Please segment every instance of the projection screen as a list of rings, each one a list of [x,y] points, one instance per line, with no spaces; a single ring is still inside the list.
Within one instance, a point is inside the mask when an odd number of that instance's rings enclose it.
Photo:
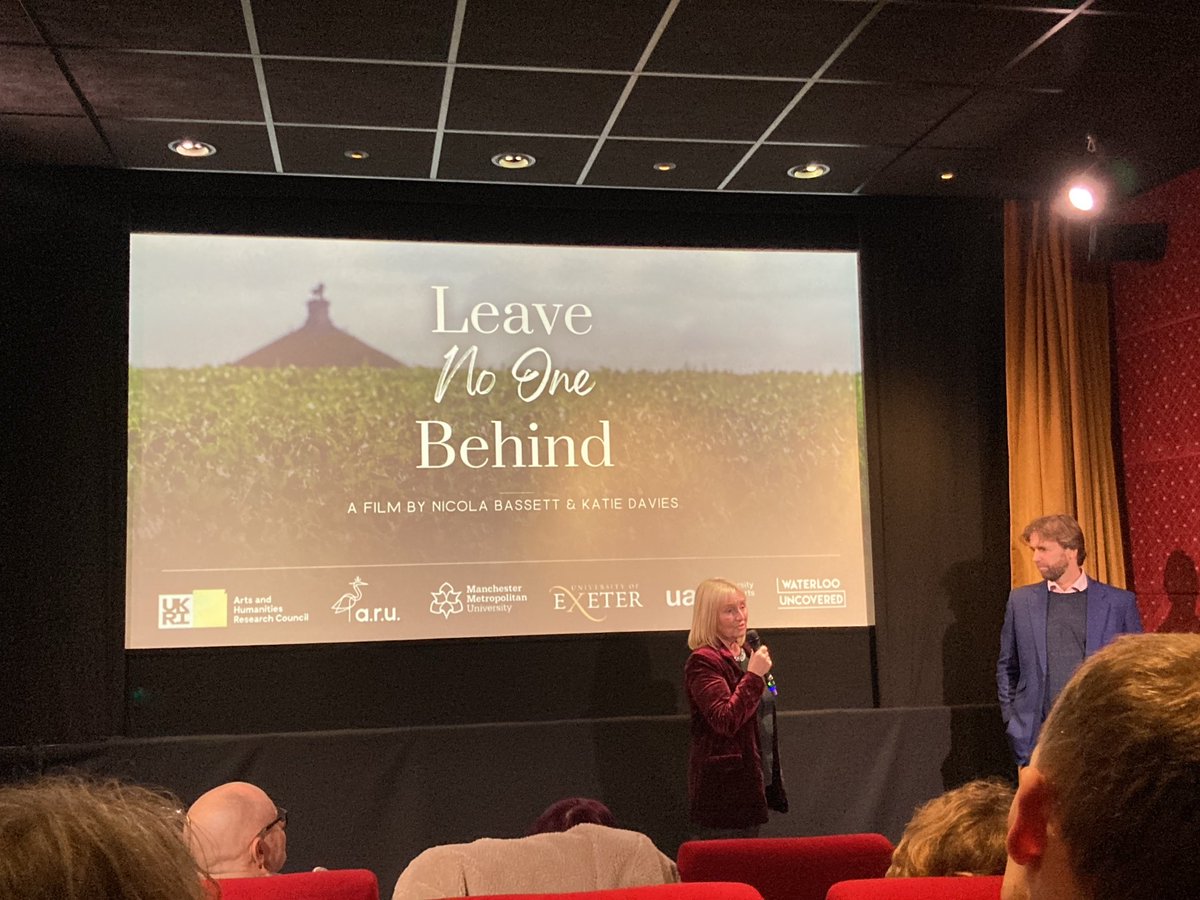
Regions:
[[[688,628],[695,585],[709,575],[730,578],[747,590],[753,626],[764,629],[871,625],[857,254],[849,252],[548,246],[138,233],[131,238],[126,643],[130,649],[670,630]]]

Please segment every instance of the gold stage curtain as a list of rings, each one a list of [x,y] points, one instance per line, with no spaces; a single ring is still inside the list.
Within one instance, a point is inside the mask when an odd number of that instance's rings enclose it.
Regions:
[[[1067,513],[1076,517],[1084,532],[1087,549],[1085,568],[1090,577],[1124,588],[1126,580],[1113,445],[1108,293],[1105,272],[1087,268],[1072,250],[1072,230],[1086,241],[1085,229],[1073,227],[1043,203],[1008,201],[1005,206],[1005,307],[1010,513],[1011,582],[1015,586],[1041,580],[1020,534],[1029,521],[1046,514]]]

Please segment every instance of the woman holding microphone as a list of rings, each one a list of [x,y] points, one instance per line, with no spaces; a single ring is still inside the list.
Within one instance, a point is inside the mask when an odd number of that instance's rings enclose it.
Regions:
[[[761,825],[769,819],[762,764],[759,711],[767,694],[765,678],[773,665],[766,645],[749,652],[745,647],[748,621],[745,594],[733,583],[723,579],[708,579],[697,587],[688,642],[692,652],[685,666],[685,686],[691,711],[691,735],[688,778],[690,817],[699,830],[696,838],[741,837],[756,836]]]

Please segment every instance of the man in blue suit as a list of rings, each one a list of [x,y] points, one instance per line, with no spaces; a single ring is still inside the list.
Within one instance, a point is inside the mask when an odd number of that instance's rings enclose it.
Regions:
[[[1009,596],[1002,630],[997,672],[998,697],[1009,741],[1018,766],[1027,766],[1041,727],[1057,695],[1083,660],[1123,633],[1142,633],[1142,624],[1133,593],[1088,578],[1081,569],[1086,556],[1083,534],[1075,519],[1065,514],[1037,518],[1024,529],[1023,538],[1032,550],[1034,563],[1046,581],[1013,589]]]

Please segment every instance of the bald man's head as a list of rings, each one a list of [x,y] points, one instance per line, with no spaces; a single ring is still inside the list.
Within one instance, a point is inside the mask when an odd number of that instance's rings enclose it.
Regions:
[[[245,782],[231,782],[212,789],[198,798],[188,811],[188,838],[191,851],[201,869],[216,878],[251,877],[279,873],[286,860],[286,816],[260,788]]]

